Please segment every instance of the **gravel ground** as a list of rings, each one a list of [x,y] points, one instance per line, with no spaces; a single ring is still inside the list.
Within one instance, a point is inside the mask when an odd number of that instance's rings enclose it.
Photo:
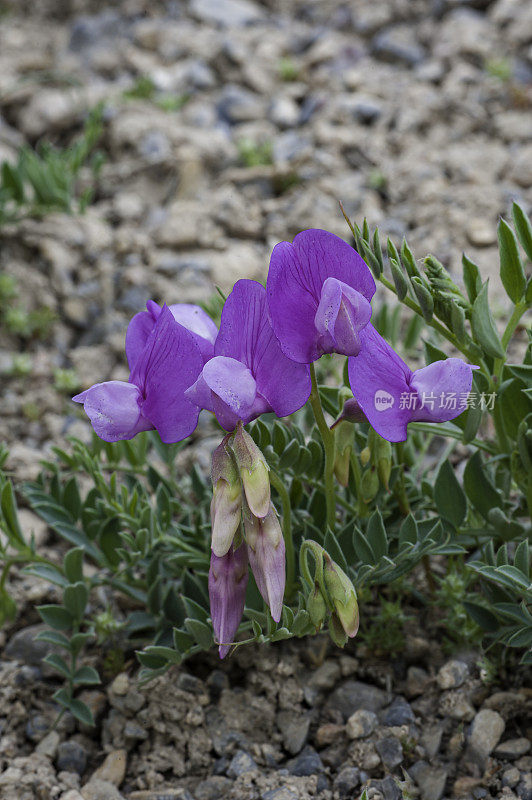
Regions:
[[[496,222],[516,198],[529,210],[532,205],[532,6],[529,0],[357,0],[356,4],[334,0],[198,0],[151,3],[129,0],[111,6],[87,0],[0,3],[0,159],[14,160],[19,146],[44,138],[64,146],[82,126],[88,108],[104,100],[105,132],[100,146],[106,155],[94,202],[81,217],[54,214],[1,230],[0,268],[17,279],[20,303],[28,312],[47,306],[57,316],[46,338],[22,339],[0,328],[0,437],[11,449],[7,467],[21,480],[36,476],[39,459],[67,435],[89,436],[89,426],[70,402],[59,370],[71,369],[80,389],[100,380],[127,378],[123,347],[126,322],[150,298],[172,302],[209,300],[216,283],[227,291],[239,276],[263,278],[273,244],[313,225],[347,236],[338,201],[359,221],[364,216],[397,242],[405,234],[418,257],[431,251],[457,275],[464,248],[490,277],[495,308],[505,309],[497,275]],[[0,800],[169,800],[355,798],[367,784],[372,798],[532,798],[530,727],[526,714],[531,695],[516,676],[499,675],[499,683],[486,683],[475,653],[464,653],[449,662],[426,621],[408,636],[401,658],[377,661],[356,642],[346,655],[329,649],[322,639],[241,652],[223,666],[212,657],[176,670],[144,690],[136,685],[134,663],[102,690],[87,697],[99,721],[96,731],[80,728],[67,715],[52,732],[51,683],[33,639],[35,614],[0,636]],[[48,590],[30,580],[21,584],[25,605],[42,601]],[[23,523],[44,544],[48,531],[25,509]],[[148,99],[131,98],[148,84]],[[21,376],[20,355],[30,359]]]

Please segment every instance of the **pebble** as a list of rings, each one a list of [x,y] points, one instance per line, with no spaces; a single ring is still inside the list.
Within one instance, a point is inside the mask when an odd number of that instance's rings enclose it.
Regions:
[[[120,749],[110,752],[106,757],[103,763],[97,768],[93,774],[92,779],[96,778],[110,783],[118,787],[123,781],[125,776],[127,763],[127,750]]]
[[[467,238],[471,244],[477,247],[488,247],[494,245],[497,241],[495,225],[491,223],[483,218],[477,218],[471,220],[468,225],[466,231]]]
[[[53,760],[56,756],[60,740],[60,736],[58,732],[53,730],[46,734],[37,745],[35,749],[35,753],[47,756],[48,757]]]
[[[23,628],[15,633],[10,639],[5,649],[4,654],[6,658],[19,661],[24,664],[32,666],[40,666],[43,658],[51,653],[60,652],[58,648],[49,643],[37,640],[35,638],[37,634],[47,629],[46,625],[38,624]]]
[[[405,66],[412,67],[416,66],[424,60],[425,56],[425,50],[416,39],[415,33],[412,27],[404,25],[387,29],[377,34],[372,43],[372,51],[375,56],[380,59],[401,64]]]
[[[360,772],[359,768],[347,766],[342,769],[337,775],[334,781],[333,785],[335,792],[337,792],[340,798],[348,798],[352,797],[354,791],[360,783]]]
[[[392,704],[381,713],[381,720],[384,725],[389,726],[400,726],[409,724],[415,722],[415,715],[409,703],[404,700],[404,698],[398,697],[392,703]]]
[[[227,771],[227,775],[232,778],[236,778],[245,773],[256,770],[258,769],[257,765],[253,758],[246,752],[242,750],[237,750],[230,763]]]
[[[378,717],[374,712],[364,709],[360,709],[351,715],[347,721],[345,728],[347,736],[351,739],[357,739],[367,737],[374,731],[378,724]]]
[[[349,680],[337,688],[332,694],[327,702],[327,707],[339,710],[346,720],[356,711],[360,709],[376,712],[385,706],[390,700],[388,693],[377,687],[362,682]]]
[[[284,747],[290,755],[295,755],[300,752],[307,741],[310,724],[310,715],[299,715],[289,711],[280,711],[277,717],[277,726],[282,734]]]
[[[112,783],[97,778],[93,778],[86,784],[82,787],[81,792],[84,800],[124,800],[123,796],[116,787]]]
[[[308,744],[298,756],[287,763],[287,767],[290,773],[296,776],[308,776],[317,774],[323,772],[324,766],[320,757],[316,751]]]
[[[410,666],[407,671],[406,685],[405,690],[407,697],[412,698],[422,695],[430,681],[430,677],[426,671],[422,668],[414,666]]]
[[[110,686],[110,691],[118,696],[124,696],[128,694],[129,688],[129,678],[127,673],[120,673],[115,677]]]
[[[440,689],[445,690],[458,688],[463,684],[469,674],[469,670],[467,664],[458,660],[452,660],[443,665],[439,671],[436,678],[437,683]]]
[[[69,772],[74,772],[81,776],[86,771],[88,754],[84,746],[75,740],[71,739],[60,744],[57,749],[57,753],[56,764],[59,771],[63,770]]]
[[[469,746],[472,752],[479,760],[484,761],[492,752],[497,745],[505,729],[505,724],[504,720],[498,712],[487,709],[482,709],[476,715],[472,723],[469,741]]]
[[[521,800],[532,800],[532,773],[528,773],[523,775],[522,779],[517,786],[516,789],[518,795]]]
[[[515,767],[511,767],[503,772],[501,782],[503,787],[507,786],[511,788],[515,787],[519,782],[520,778],[520,774],[519,770]]]
[[[442,767],[434,767],[423,761],[418,761],[408,769],[409,774],[413,777],[420,790],[422,800],[439,800],[443,796],[448,775],[447,770]]]
[[[373,779],[368,782],[366,788],[369,790],[367,794],[368,800],[377,800],[377,798],[384,800],[402,800],[403,794],[398,784],[393,778],[392,776],[387,776],[380,780]],[[370,794],[371,789],[374,793]]]
[[[194,790],[194,794],[195,800],[218,800],[226,796],[232,785],[232,780],[224,776],[213,776],[199,783]]]
[[[494,751],[494,755],[498,758],[511,760],[519,758],[527,754],[531,748],[531,742],[528,738],[523,737],[515,739],[507,740],[498,744]]]
[[[225,28],[233,28],[247,25],[258,22],[262,19],[263,13],[256,5],[248,0],[191,0],[190,7],[191,13],[199,19],[207,23],[214,23]]]
[[[268,790],[261,794],[261,800],[298,800],[298,795],[286,787],[280,787],[280,788]]]
[[[401,764],[403,760],[403,749],[400,741],[393,736],[387,736],[375,743],[375,748],[384,766],[389,770],[393,769]]]

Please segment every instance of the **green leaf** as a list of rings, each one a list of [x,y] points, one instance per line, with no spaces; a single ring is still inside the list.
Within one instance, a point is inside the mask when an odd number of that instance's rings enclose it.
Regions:
[[[514,558],[514,566],[521,571],[524,575],[529,576],[530,574],[530,554],[528,541],[525,538],[519,545],[516,550]]]
[[[478,626],[487,632],[497,632],[499,628],[499,622],[495,614],[483,606],[469,601],[463,601],[464,608]]]
[[[44,623],[56,630],[68,630],[72,628],[73,622],[72,616],[66,608],[62,606],[53,604],[38,606],[36,609],[43,620]]]
[[[74,675],[73,680],[74,685],[96,685],[101,683],[101,681],[97,671],[93,667],[87,666],[82,666],[77,669]]]
[[[362,532],[355,526],[354,532],[353,545],[358,558],[363,564],[374,565],[376,561],[375,555],[368,541]]]
[[[68,585],[68,581],[58,568],[52,565],[44,564],[32,564],[22,570],[23,572],[43,579],[55,585],[63,587]]]
[[[405,519],[401,525],[399,533],[399,545],[401,550],[407,544],[415,545],[419,539],[417,523],[411,512]]]
[[[470,303],[474,303],[482,287],[482,282],[479,267],[464,254],[462,256],[463,278]]]
[[[528,217],[520,206],[514,201],[512,208],[513,218],[516,231],[522,246],[529,260],[532,261],[532,226]]]
[[[299,451],[300,447],[299,442],[295,439],[291,440],[282,453],[279,460],[279,464],[282,469],[287,469],[295,464],[299,457]]]
[[[212,629],[208,624],[201,622],[197,619],[187,618],[184,622],[185,627],[190,634],[203,650],[207,650],[213,645],[213,636]]]
[[[367,539],[377,561],[387,554],[388,550],[388,542],[385,528],[380,510],[378,508],[371,516],[368,522],[366,533]]]
[[[82,581],[66,586],[63,593],[63,601],[66,608],[73,618],[78,622],[82,620],[85,609],[88,599],[88,589]]]
[[[485,353],[495,358],[504,358],[504,354],[489,305],[488,298],[488,279],[483,285],[473,305],[471,316],[471,323],[474,340],[479,344]]]
[[[65,660],[59,655],[54,653],[50,653],[43,660],[45,663],[52,667],[58,672],[65,677],[69,679],[71,676],[71,671]]]
[[[2,490],[0,498],[0,506],[2,514],[2,529],[6,535],[11,545],[18,550],[27,546],[21,529],[18,520],[18,515],[16,502],[13,487],[11,482],[7,481]]]
[[[519,254],[517,242],[515,235],[504,219],[499,221],[498,231],[500,266],[500,274],[501,280],[506,291],[511,300],[516,304],[522,299],[526,284],[524,271]]]
[[[486,519],[490,510],[501,505],[501,497],[491,481],[487,476],[483,466],[480,451],[476,451],[469,460],[464,470],[463,483],[466,494],[470,501]]]
[[[83,701],[73,698],[69,703],[67,707],[75,718],[84,724],[90,726],[95,726],[93,715],[90,709]]]
[[[348,568],[344,555],[336,537],[330,528],[328,528],[323,543],[324,548],[335,562],[346,572]]]
[[[465,517],[467,509],[467,503],[465,494],[448,459],[442,463],[437,475],[434,488],[434,499],[438,510],[441,515],[450,522],[457,530],[462,523]]]
[[[431,320],[434,312],[434,301],[431,292],[426,288],[421,278],[414,276],[411,280],[413,288],[424,318],[428,323]]]
[[[80,546],[76,548],[73,548],[67,552],[64,559],[63,566],[66,577],[71,584],[76,583],[83,580],[83,570],[82,566],[84,551]]]
[[[72,477],[67,482],[63,491],[63,505],[70,514],[73,520],[78,520],[82,507],[82,503],[76,478]]]
[[[193,646],[194,640],[192,636],[188,633],[184,631],[177,628],[173,628],[173,640],[175,649],[180,653],[186,653]]]
[[[34,637],[35,641],[44,641],[61,647],[67,650],[70,650],[70,640],[63,634],[55,630],[46,630],[40,632]]]
[[[519,378],[504,382],[500,389],[495,402],[500,404],[501,416],[504,428],[508,436],[512,439],[516,439],[520,423],[532,410],[532,400],[525,393],[523,384]]]
[[[149,646],[145,648],[144,652],[154,656],[159,657],[164,659],[172,664],[179,664],[182,659],[181,653],[170,647],[160,646],[154,645],[156,646]]]

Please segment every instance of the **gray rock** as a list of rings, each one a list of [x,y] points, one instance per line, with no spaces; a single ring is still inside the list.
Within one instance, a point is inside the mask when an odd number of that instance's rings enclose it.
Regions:
[[[374,712],[364,709],[360,709],[350,716],[346,724],[346,733],[349,738],[354,739],[363,738],[368,736],[374,731],[378,724],[378,717]]]
[[[74,21],[71,28],[69,47],[73,52],[78,52],[102,43],[102,39],[107,39],[114,38],[122,32],[124,26],[119,14],[115,11],[110,10],[93,16],[83,15],[78,16]]]
[[[361,99],[356,101],[353,107],[353,115],[355,119],[365,125],[370,125],[376,122],[382,115],[382,108],[380,104],[370,99]]]
[[[62,743],[58,746],[57,753],[56,764],[58,771],[72,772],[82,776],[86,769],[87,765],[87,751],[80,743],[72,739]]]
[[[489,756],[497,745],[505,728],[505,724],[504,720],[499,713],[490,709],[482,709],[476,715],[472,723],[469,742],[470,751],[476,759],[482,762]]]
[[[402,763],[403,759],[403,749],[399,740],[393,736],[387,736],[375,743],[375,748],[384,766],[390,770]]]
[[[148,732],[139,724],[134,720],[128,720],[124,728],[124,736],[126,740],[135,741],[142,741],[148,738]]]
[[[297,800],[298,796],[287,787],[280,787],[280,788],[268,790],[261,795],[261,800]]]
[[[283,737],[283,743],[286,750],[292,755],[299,753],[307,741],[310,723],[310,716],[298,714],[290,711],[280,711],[277,717],[277,726]]]
[[[320,757],[316,751],[308,744],[298,756],[287,763],[287,767],[290,773],[296,776],[309,776],[324,772],[324,766]]]
[[[248,0],[193,0],[190,4],[190,12],[199,19],[205,22],[217,24],[223,27],[228,28],[245,26],[260,21],[263,17],[263,12],[253,3]]]
[[[37,624],[22,629],[16,632],[10,639],[4,651],[4,656],[8,659],[15,660],[27,665],[36,666],[41,666],[42,659],[50,653],[61,652],[60,648],[46,642],[40,641],[35,639],[37,634],[48,629],[45,625]]]
[[[201,782],[197,785],[194,791],[195,800],[219,800],[219,798],[225,797],[229,791],[232,785],[232,781],[228,778],[223,776],[213,776]]]
[[[272,153],[274,163],[279,164],[283,164],[305,158],[312,152],[309,138],[295,131],[292,130],[281,133],[274,138]],[[336,663],[338,674],[334,682],[330,685],[322,688],[333,688],[340,675],[339,669]],[[325,662],[316,672],[319,672],[321,668],[326,668],[329,662]]]
[[[494,754],[497,758],[513,760],[527,754],[531,748],[531,743],[529,739],[524,737],[513,739],[498,744],[494,751]]]
[[[348,766],[343,768],[336,777],[334,781],[333,788],[338,794],[340,798],[349,798],[353,796],[354,791],[360,783],[360,770],[355,767]]]
[[[44,736],[35,749],[36,754],[44,755],[53,760],[56,756],[58,747],[60,740],[60,736],[58,732],[52,729],[46,736]]]
[[[424,761],[418,761],[409,768],[408,772],[415,780],[420,790],[422,800],[440,800],[445,790],[445,786],[447,779],[447,771],[441,767],[433,767]]]
[[[107,781],[96,778],[92,778],[89,782],[82,787],[82,797],[86,800],[124,800],[123,796],[113,784]]]
[[[457,688],[463,684],[469,673],[468,666],[463,661],[455,660],[451,660],[441,667],[436,678],[438,685],[442,690],[452,689]]]
[[[524,775],[522,779],[519,783],[516,788],[517,793],[520,800],[532,800],[532,773],[529,772]]]
[[[380,716],[383,724],[387,726],[397,726],[406,725],[415,722],[415,716],[410,704],[400,697],[397,697],[389,707],[382,712]]]
[[[507,786],[511,788],[515,787],[520,781],[520,773],[518,769],[514,766],[504,771],[501,781],[503,787]]]
[[[236,778],[245,773],[258,769],[257,765],[253,758],[248,753],[243,750],[237,750],[230,763],[227,771],[227,775],[232,778]]]
[[[167,136],[163,131],[157,130],[152,130],[142,137],[138,145],[139,154],[150,163],[154,164],[165,161],[171,156],[172,150],[170,142]]]
[[[264,113],[264,104],[258,95],[237,85],[228,84],[223,90],[217,107],[219,115],[221,119],[231,124],[237,124],[255,120],[263,117]]]
[[[280,128],[285,129],[297,126],[300,115],[300,110],[297,104],[290,97],[279,97],[274,99],[270,108],[269,115],[272,122]]]
[[[387,692],[374,686],[357,681],[349,680],[337,688],[331,695],[327,703],[327,707],[341,712],[345,721],[357,710],[362,709],[377,712],[389,703],[391,699]]]
[[[438,723],[437,723],[423,729],[420,740],[420,743],[424,749],[426,754],[429,759],[433,759],[440,749],[442,738],[444,731],[444,726]]]
[[[50,720],[40,713],[32,714],[27,723],[25,732],[28,739],[34,742],[39,742],[44,737],[51,727]]]
[[[373,40],[372,45],[372,52],[377,58],[394,63],[399,63],[410,67],[414,67],[423,61],[425,57],[425,50],[416,39],[414,30],[411,26],[405,25],[401,25],[386,29],[378,33]]]
[[[392,776],[387,776],[381,780],[370,780],[367,785],[367,789],[373,789],[380,794],[383,800],[401,800],[403,794],[397,783]]]

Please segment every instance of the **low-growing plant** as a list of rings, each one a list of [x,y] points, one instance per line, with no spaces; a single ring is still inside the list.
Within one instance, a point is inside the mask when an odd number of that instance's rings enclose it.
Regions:
[[[0,164],[0,225],[17,222],[26,217],[39,217],[51,211],[82,212],[92,200],[95,188],[95,183],[103,162],[103,154],[95,149],[102,132],[103,109],[99,106],[88,115],[83,131],[69,147],[59,148],[43,142],[36,150],[25,146],[20,149],[16,163],[5,161]],[[79,177],[81,169],[87,165],[92,171],[92,183],[83,190],[79,190]]]
[[[0,594],[4,619],[12,619],[16,610],[7,585],[10,568],[15,564],[57,586],[63,600],[38,609],[66,658],[48,660],[67,682],[55,699],[84,722],[90,715],[75,693],[78,685],[97,681],[98,674],[79,665],[85,646],[110,639],[113,649],[136,650],[144,681],[216,643],[223,658],[236,647],[311,635],[324,628],[339,647],[357,634],[360,612],[366,642],[395,651],[402,649],[402,601],[409,576],[408,602],[441,608],[449,642],[459,646],[470,637],[526,665],[532,662],[532,593],[529,542],[532,499],[532,344],[514,337],[532,301],[532,283],[525,273],[525,259],[532,260],[532,226],[520,206],[513,205],[514,230],[502,219],[498,227],[501,280],[512,306],[501,336],[494,322],[480,268],[464,255],[462,289],[433,255],[417,262],[406,241],[383,252],[378,232],[350,224],[356,253],[331,233],[309,231],[274,249],[266,288],[252,281],[239,281],[223,305],[220,330],[200,307],[149,305],[131,321],[126,340],[131,381],[98,384],[79,395],[98,435],[89,446],[73,439],[69,451],[57,449],[37,480],[20,488],[20,496],[56,533],[64,551],[63,561],[45,560],[19,527],[13,487],[5,475],[1,491],[1,526],[6,536]],[[198,465],[193,434],[201,407],[214,412],[220,443],[214,451],[210,478]],[[369,318],[375,279],[396,297]],[[405,355],[424,356],[428,365],[412,371],[391,348],[401,342]],[[96,588],[108,587],[117,621],[114,626]],[[368,632],[366,606],[381,596],[373,627]],[[467,359],[447,358],[443,344]]]

